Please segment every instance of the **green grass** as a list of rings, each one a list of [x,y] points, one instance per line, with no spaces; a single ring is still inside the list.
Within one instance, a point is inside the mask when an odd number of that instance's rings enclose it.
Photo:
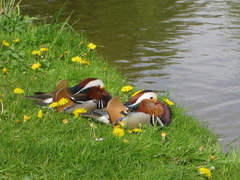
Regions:
[[[123,138],[115,137],[112,133],[113,128],[109,125],[100,124],[88,119],[81,118],[75,119],[72,114],[57,113],[53,111],[36,106],[31,100],[25,99],[23,95],[30,95],[37,91],[51,91],[59,80],[65,78],[69,80],[71,87],[86,77],[96,77],[103,80],[107,90],[114,96],[119,94],[124,102],[132,93],[120,93],[121,86],[128,85],[127,79],[120,75],[115,68],[110,66],[92,50],[88,50],[87,46],[88,42],[84,35],[76,33],[67,23],[59,24],[45,24],[36,26],[29,22],[32,18],[20,16],[15,12],[4,15],[0,16],[0,41],[6,40],[11,46],[0,45],[0,69],[7,68],[7,73],[0,72],[0,93],[4,108],[0,116],[0,179],[94,179],[195,179],[207,179],[197,171],[201,167],[211,168],[216,167],[211,171],[213,179],[239,179],[239,156],[233,152],[225,154],[218,143],[216,135],[203,124],[193,117],[188,116],[184,109],[176,105],[171,106],[173,114],[173,121],[171,125],[163,129],[158,127],[142,126],[143,133],[130,133],[126,129]],[[80,64],[72,62],[70,58],[87,53],[84,57],[92,64],[89,65]],[[37,50],[41,47],[46,47],[50,50],[41,56],[31,54],[32,50]],[[37,70],[31,70],[31,64],[39,62],[43,65]],[[13,89],[18,87],[24,90],[24,94],[14,94]],[[38,118],[37,113],[41,108],[44,113],[43,118]],[[166,142],[162,140],[161,132],[167,132]],[[25,114],[32,118],[27,121],[22,120]],[[217,156],[213,161],[209,159],[212,155]],[[68,123],[64,124],[62,120],[68,118]],[[12,41],[17,38],[21,40],[17,43]],[[92,121],[96,128],[89,126]],[[104,139],[101,141],[96,141],[99,137]],[[199,147],[203,147],[201,152]]]

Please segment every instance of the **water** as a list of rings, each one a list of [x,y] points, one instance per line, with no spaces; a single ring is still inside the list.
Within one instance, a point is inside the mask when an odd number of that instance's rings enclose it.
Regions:
[[[137,0],[139,1],[127,0],[116,1],[110,0],[94,0],[90,1],[86,0],[76,0],[67,2],[62,21],[74,10],[70,23],[76,22],[74,28],[87,34],[90,40],[98,45],[98,52],[111,64],[119,68],[119,71],[125,76],[127,76],[132,85],[140,89],[151,89],[159,91],[171,91],[170,97],[176,102],[186,107],[190,114],[196,116],[201,120],[209,123],[209,127],[213,129],[226,144],[240,136],[239,126],[240,128],[240,2],[237,0],[197,0],[193,1],[185,0]],[[65,1],[61,0],[22,0],[22,13],[50,20],[59,9]],[[234,144],[238,147],[239,140]]]

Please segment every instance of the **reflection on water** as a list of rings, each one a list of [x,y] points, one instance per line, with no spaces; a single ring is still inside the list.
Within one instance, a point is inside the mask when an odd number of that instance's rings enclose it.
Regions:
[[[128,77],[131,83],[141,89],[144,88],[163,91],[171,91],[171,98],[187,107],[187,109],[202,120],[208,122],[211,128],[216,132],[228,143],[240,136],[240,110],[240,51],[239,47],[240,43],[240,2],[237,0],[199,0],[193,1],[183,0],[173,1],[165,0],[161,1],[157,0],[119,1],[107,0],[97,1],[99,0],[81,0],[77,1],[68,1],[63,18],[64,19],[74,10],[71,23],[78,21],[74,26],[75,29],[86,33],[93,42],[99,45],[98,51],[113,65],[118,67],[122,74]],[[23,13],[50,19],[61,7],[65,0],[22,0],[22,9]]]

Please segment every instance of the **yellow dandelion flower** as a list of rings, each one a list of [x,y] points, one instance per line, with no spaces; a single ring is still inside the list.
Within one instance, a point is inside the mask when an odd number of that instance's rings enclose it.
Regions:
[[[144,90],[140,90],[132,94],[132,98],[133,97],[139,93],[143,91]]]
[[[133,130],[132,128],[132,132],[139,133],[140,132],[144,132],[142,130],[138,128],[134,128]]]
[[[21,41],[19,38],[17,38],[13,40],[13,42],[18,43]]]
[[[87,111],[86,109],[82,108],[78,108],[74,110],[73,113],[75,118],[78,118],[79,116],[79,114],[84,113],[88,112]]]
[[[206,168],[202,167],[198,169],[199,173],[203,175],[209,179],[212,177],[211,172],[208,168]]]
[[[162,142],[165,143],[166,142],[166,138],[167,134],[166,132],[162,132],[161,134],[162,138]]]
[[[125,86],[121,88],[121,92],[128,92],[132,90],[134,88],[132,86],[128,85],[126,86]]]
[[[41,52],[45,52],[49,51],[49,49],[45,47],[43,47],[38,50]]]
[[[49,105],[50,108],[54,108],[59,106],[58,102],[53,102],[50,104]]]
[[[2,71],[3,74],[7,74],[8,73],[8,69],[7,68],[3,68]]]
[[[43,113],[42,110],[39,110],[37,114],[38,119],[39,118],[42,118],[43,117]]]
[[[24,90],[20,88],[16,88],[12,91],[16,94],[19,94],[24,93]]]
[[[174,105],[174,102],[170,101],[170,100],[166,98],[162,100],[167,104],[171,106],[172,105]]]
[[[36,63],[34,63],[31,67],[31,69],[35,70],[40,68],[41,66],[42,65],[38,62]]]
[[[23,122],[26,122],[30,120],[32,118],[30,116],[26,115],[24,115],[23,120]]]
[[[166,132],[162,132],[161,135],[164,139],[165,138],[167,134]]]
[[[89,43],[87,46],[88,48],[92,50],[96,49],[96,45],[92,43]]]
[[[70,60],[73,62],[79,62],[83,61],[81,57],[77,56],[75,57],[74,57]]]
[[[2,45],[7,47],[10,46],[10,43],[5,40],[3,40],[2,43]]]
[[[41,51],[37,50],[34,50],[30,53],[33,55],[39,55],[40,56],[41,55]]]
[[[114,136],[115,134],[115,136],[120,138],[124,136],[125,132],[124,133],[124,129],[118,127],[114,127],[113,132],[112,132]]]
[[[64,124],[66,124],[70,121],[67,119],[63,119],[62,122]]]
[[[58,106],[62,106],[68,103],[70,101],[66,98],[61,98],[58,102]]]
[[[85,60],[80,61],[80,64],[83,64],[90,65],[90,62],[88,60],[84,59]]]

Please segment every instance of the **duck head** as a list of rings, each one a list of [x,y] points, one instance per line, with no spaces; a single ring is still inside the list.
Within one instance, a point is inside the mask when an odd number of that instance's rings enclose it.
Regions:
[[[168,125],[171,123],[172,113],[170,108],[166,105],[160,101],[159,101],[156,93],[155,93],[151,90],[144,90],[139,92],[138,92],[125,104],[129,109],[130,112],[141,112],[160,118],[163,124],[164,125]]]
[[[100,88],[104,88],[104,84],[102,80],[95,78],[88,78],[86,79],[85,79],[79,83],[79,84],[75,86],[70,88],[70,90],[71,94],[76,95],[88,88],[93,87],[95,86]]]
[[[142,101],[147,100],[152,101],[150,102],[156,103],[158,100],[157,94],[151,90],[141,90],[143,91],[139,91],[132,96],[129,101],[124,104],[127,108],[134,110],[135,110]]]

